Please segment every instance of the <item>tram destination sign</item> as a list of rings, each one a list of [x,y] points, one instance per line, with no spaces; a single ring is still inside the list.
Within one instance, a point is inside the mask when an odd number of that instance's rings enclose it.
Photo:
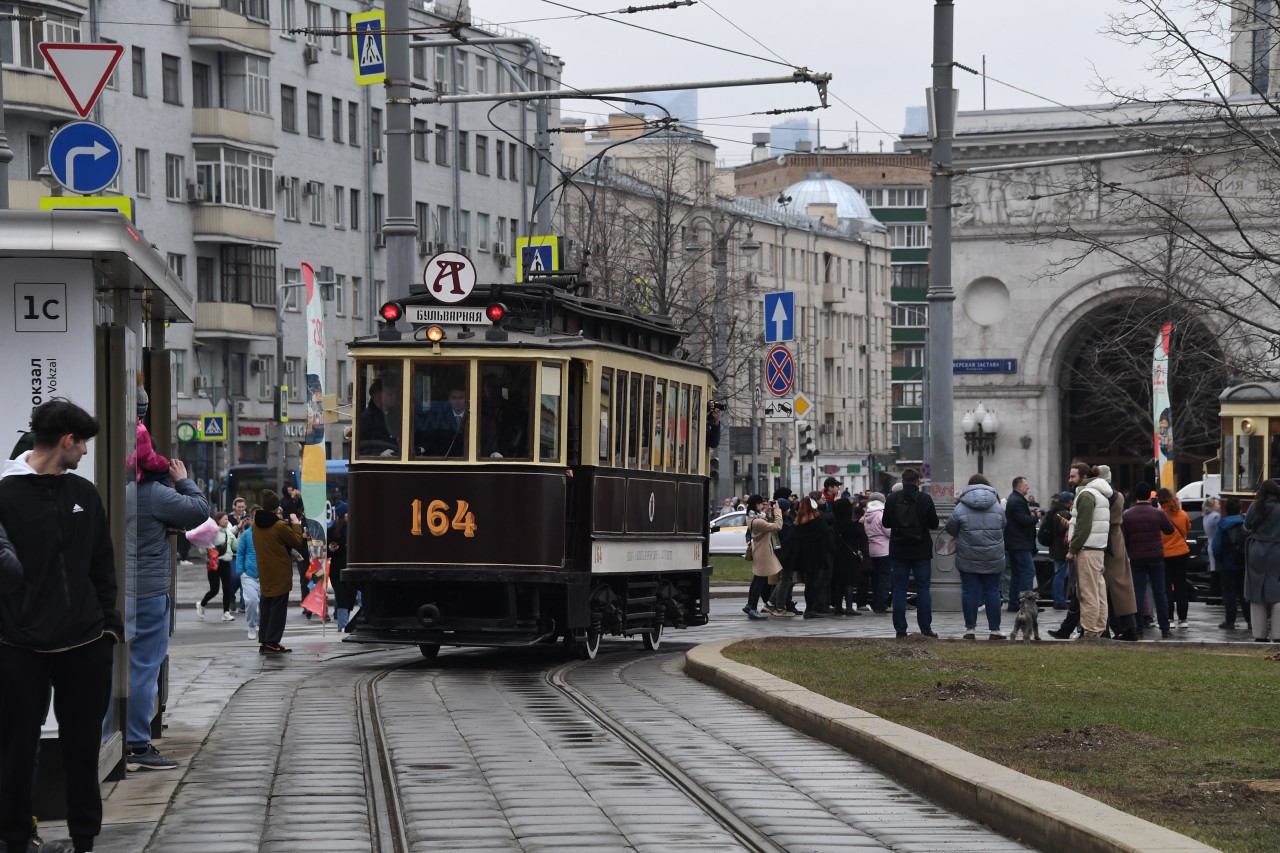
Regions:
[[[467,307],[413,306],[406,306],[405,313],[406,318],[410,324],[474,325],[492,325],[484,309]]]

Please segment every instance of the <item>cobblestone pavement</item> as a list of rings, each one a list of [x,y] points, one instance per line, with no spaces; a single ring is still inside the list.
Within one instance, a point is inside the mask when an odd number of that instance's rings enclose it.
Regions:
[[[344,645],[332,627],[305,621],[292,609],[286,639],[297,651],[286,658],[262,658],[240,623],[201,622],[189,606],[180,610],[171,663],[166,735],[157,745],[181,764],[175,771],[130,774],[127,780],[106,785],[106,822],[97,853],[235,851],[370,850],[370,819],[354,689],[360,681],[399,663],[409,668],[386,675],[377,685],[413,850],[628,850],[743,849],[690,799],[544,680],[544,672],[564,662],[558,655],[447,649],[434,664],[422,664],[416,651]],[[604,641],[601,657],[569,672],[568,683],[602,706],[786,849],[1006,850],[1017,846],[931,805],[863,763],[804,736],[680,674],[678,652],[692,643],[742,636],[793,635],[893,636],[887,616],[868,614],[840,619],[747,621],[736,599],[717,600],[711,625],[686,632],[670,632],[659,654],[639,652],[639,641]],[[1217,609],[1195,606],[1192,629],[1176,632],[1179,641],[1249,641],[1245,633],[1219,631]],[[959,614],[937,614],[934,627],[944,636],[960,634]],[[65,826],[47,823],[45,838],[65,837]]]

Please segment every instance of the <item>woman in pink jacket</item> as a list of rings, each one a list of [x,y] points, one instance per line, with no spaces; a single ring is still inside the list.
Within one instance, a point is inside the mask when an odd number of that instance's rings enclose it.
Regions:
[[[857,602],[860,609],[869,609],[882,614],[888,611],[891,588],[891,581],[888,555],[889,551],[889,534],[882,524],[885,496],[878,491],[870,494],[863,520],[869,543],[869,554],[872,571],[864,573],[859,585]]]

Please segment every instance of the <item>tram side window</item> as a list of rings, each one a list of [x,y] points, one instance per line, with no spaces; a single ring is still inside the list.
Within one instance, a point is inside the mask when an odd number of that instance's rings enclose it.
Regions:
[[[651,445],[653,441],[654,405],[653,401],[654,393],[654,378],[646,375],[643,380],[643,389],[640,403],[641,417],[636,425],[642,442],[640,450],[640,464],[642,469],[647,470],[652,469]],[[660,448],[660,433],[657,440]]]
[[[614,465],[621,467],[626,465],[627,411],[627,400],[628,374],[624,371],[619,371],[617,376],[616,389],[616,400],[614,408]]]
[[[678,385],[672,383],[669,388],[669,395],[666,416],[667,447],[666,451],[667,467],[670,471],[680,471],[677,444],[677,423],[679,416],[679,398],[680,390]]]
[[[480,458],[522,460],[532,460],[531,423],[531,401],[533,397],[533,364],[520,362],[489,362],[480,364]]]
[[[657,379],[655,389],[654,416],[652,424],[653,469],[658,470],[663,469],[663,459],[664,437],[663,432],[666,397],[666,384],[664,380]]]
[[[1221,489],[1225,491],[1236,491],[1234,459],[1234,435],[1226,434],[1224,426],[1224,433],[1221,438],[1221,454],[1222,464],[1221,469],[1222,475]]]
[[[1268,475],[1270,479],[1280,479],[1280,433],[1272,432],[1270,435],[1269,458],[1269,473]],[[1277,420],[1272,420],[1271,424],[1277,424]]]
[[[414,364],[411,390],[414,419],[414,459],[441,458],[459,459],[469,457],[470,418],[468,413],[469,399],[469,372],[467,363],[420,362]]]
[[[562,366],[557,363],[543,363],[541,369],[541,404],[539,418],[539,460],[545,462],[557,462],[560,457],[560,430],[562,393],[561,384]]]
[[[1262,435],[1238,435],[1237,440],[1237,490],[1244,491],[1256,489],[1260,483],[1262,474],[1264,441]]]
[[[358,456],[363,458],[398,457],[400,453],[401,409],[400,405],[402,366],[400,360],[388,361],[366,361],[360,367],[357,399],[365,399],[366,403],[357,420],[356,448]]]
[[[679,405],[679,422],[678,427],[680,443],[679,458],[679,470],[683,473],[689,472],[689,442],[690,438],[689,429],[689,389],[687,385],[682,385],[680,390]]]
[[[600,384],[599,423],[599,448],[598,459],[601,464],[609,465],[611,461],[611,444],[610,439],[612,424],[612,404],[613,372],[612,368],[602,368]]]
[[[634,468],[638,467],[640,456],[641,428],[641,377],[633,373],[630,378],[630,388],[629,399],[627,467]]]
[[[688,431],[689,441],[690,473],[700,473],[702,469],[702,393],[701,389],[696,387],[691,390],[689,433]]]

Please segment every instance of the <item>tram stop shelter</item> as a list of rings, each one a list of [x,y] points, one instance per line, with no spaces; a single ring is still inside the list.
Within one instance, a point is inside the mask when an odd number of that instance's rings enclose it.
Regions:
[[[0,448],[7,458],[28,427],[31,408],[52,397],[64,397],[96,415],[102,426],[76,473],[95,482],[108,514],[118,576],[118,608],[125,618],[125,643],[116,646],[111,704],[103,726],[99,765],[99,779],[124,778],[124,714],[128,700],[128,647],[136,633],[136,565],[128,561],[126,543],[134,538],[133,475],[125,469],[135,449],[137,388],[145,384],[150,398],[149,426],[158,453],[171,453],[172,415],[170,360],[165,341],[166,324],[193,321],[196,300],[169,269],[164,257],[129,220],[118,213],[86,210],[0,211],[0,401]],[[41,819],[59,819],[65,812],[57,723],[51,710],[43,731],[36,805]],[[165,696],[164,671],[153,729],[158,735]]]

